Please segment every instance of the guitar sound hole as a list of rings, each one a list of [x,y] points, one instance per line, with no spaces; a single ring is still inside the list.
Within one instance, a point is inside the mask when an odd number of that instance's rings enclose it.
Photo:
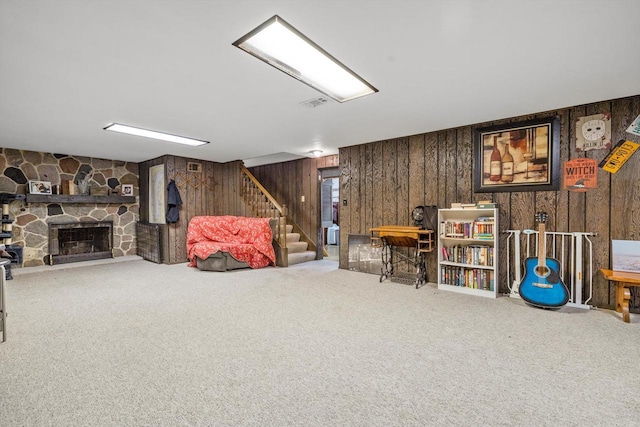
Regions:
[[[545,277],[549,275],[549,268],[545,266],[537,266],[534,271],[539,277]]]

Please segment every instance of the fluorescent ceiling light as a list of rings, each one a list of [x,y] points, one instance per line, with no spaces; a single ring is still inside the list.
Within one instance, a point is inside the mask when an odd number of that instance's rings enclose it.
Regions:
[[[139,136],[171,142],[193,146],[198,146],[208,144],[209,141],[200,140],[154,131],[144,129],[116,123],[112,123],[103,129],[106,130]]]
[[[379,91],[277,15],[275,15],[264,23],[232,44],[310,86],[339,102],[344,102]]]

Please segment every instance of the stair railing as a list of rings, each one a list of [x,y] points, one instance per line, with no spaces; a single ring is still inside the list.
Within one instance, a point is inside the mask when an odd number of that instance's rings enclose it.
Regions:
[[[282,248],[286,249],[286,205],[278,203],[275,199],[258,181],[245,166],[241,166],[242,185],[241,186],[242,196],[245,202],[250,208],[256,217],[271,218],[275,220],[274,235],[273,237]]]

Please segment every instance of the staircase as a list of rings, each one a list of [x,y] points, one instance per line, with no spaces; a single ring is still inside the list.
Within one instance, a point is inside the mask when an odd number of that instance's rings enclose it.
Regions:
[[[285,234],[286,246],[288,254],[287,258],[288,260],[288,266],[304,262],[316,260],[316,252],[309,250],[309,243],[305,241],[301,240],[301,233],[294,232],[294,226],[291,224],[285,224]]]
[[[246,168],[241,166],[242,184],[241,188],[243,200],[249,206],[256,217],[271,218],[274,247],[276,254],[276,266],[285,267],[316,259],[315,245],[291,219],[287,218],[285,205],[279,204]]]

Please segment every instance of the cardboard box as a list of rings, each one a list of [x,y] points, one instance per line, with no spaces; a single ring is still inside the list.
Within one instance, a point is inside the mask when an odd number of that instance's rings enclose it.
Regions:
[[[105,196],[106,196],[108,191],[106,187],[90,187],[90,195]]]
[[[70,180],[62,180],[61,185],[62,194],[67,195],[73,195],[77,194],[76,187],[75,189],[75,184]]]

